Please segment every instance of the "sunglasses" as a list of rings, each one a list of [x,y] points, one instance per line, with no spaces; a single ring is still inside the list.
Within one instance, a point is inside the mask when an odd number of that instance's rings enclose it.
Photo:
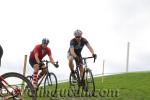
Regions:
[[[81,36],[77,36],[74,38],[81,38]]]
[[[44,43],[42,44],[47,46],[48,44],[49,43]]]

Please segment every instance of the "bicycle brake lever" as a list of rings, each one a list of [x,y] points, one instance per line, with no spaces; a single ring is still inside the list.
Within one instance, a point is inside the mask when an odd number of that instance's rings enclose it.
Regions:
[[[97,58],[94,58],[94,64],[96,59]]]
[[[94,59],[94,64],[95,62],[95,57]]]
[[[54,62],[57,64],[58,64],[58,61]]]

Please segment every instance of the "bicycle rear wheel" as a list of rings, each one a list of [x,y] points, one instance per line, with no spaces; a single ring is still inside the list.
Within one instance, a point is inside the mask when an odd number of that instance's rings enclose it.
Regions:
[[[4,98],[8,100],[36,100],[36,93],[31,83],[27,78],[22,75],[18,73],[13,72],[7,73],[6,73],[2,75],[3,79],[10,85],[7,85],[6,89],[4,85],[3,87],[2,85],[1,94],[3,94]],[[6,90],[7,88],[8,90],[8,91]],[[29,88],[26,88],[27,87]]]
[[[53,96],[57,93],[57,86],[58,82],[57,84],[57,79],[56,75],[52,72],[49,72],[46,77],[44,83],[44,93],[50,93],[52,97]]]
[[[84,80],[83,89],[86,93],[87,91],[89,95],[94,95],[95,89],[95,85],[93,76],[92,72],[88,67],[85,72],[84,70]]]

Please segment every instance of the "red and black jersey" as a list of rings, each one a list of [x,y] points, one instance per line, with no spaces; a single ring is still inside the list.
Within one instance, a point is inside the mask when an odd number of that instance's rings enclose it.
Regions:
[[[1,45],[0,46],[0,67],[1,65],[1,60],[3,53],[3,49]]]
[[[42,44],[39,44],[38,46],[37,44],[33,50],[30,55],[30,59],[34,59],[33,60],[35,59],[35,54],[38,53],[38,56],[39,60],[42,60],[44,56],[45,58],[46,55],[51,56],[51,51],[49,47],[44,48],[43,49]]]

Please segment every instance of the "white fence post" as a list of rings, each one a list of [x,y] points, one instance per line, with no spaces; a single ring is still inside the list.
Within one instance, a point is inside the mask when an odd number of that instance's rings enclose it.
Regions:
[[[27,55],[25,55],[24,61],[23,74],[25,77],[26,71],[27,59]]]
[[[130,71],[129,70],[129,55],[130,43],[128,41],[127,46],[127,52],[126,65],[126,72]]]
[[[103,60],[103,64],[102,75],[102,84],[104,80],[104,72],[105,60]]]

